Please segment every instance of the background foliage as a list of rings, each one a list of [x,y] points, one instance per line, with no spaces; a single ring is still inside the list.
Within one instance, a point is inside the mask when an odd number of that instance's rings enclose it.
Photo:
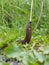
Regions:
[[[15,57],[19,60],[22,61],[23,64],[26,65],[41,65],[39,64],[43,65],[41,64],[46,65],[48,65],[49,63],[49,47],[46,46],[49,46],[49,0],[44,0],[44,4],[43,11],[39,25],[35,32],[32,34],[32,39],[30,43],[30,44],[23,45],[25,46],[25,48],[22,47],[24,46],[20,44],[21,43],[15,42],[20,39],[24,39],[25,35],[25,31],[27,23],[28,23],[30,14],[30,10],[31,0],[0,0],[0,49],[1,49],[8,44],[8,45],[7,49],[6,47],[3,53],[4,54],[9,58],[9,57],[12,58],[10,57],[16,58]],[[32,10],[33,13],[32,18],[32,30],[33,32],[35,27],[40,13],[41,3],[42,0],[34,0],[33,12]],[[15,53],[17,55],[14,57]],[[20,51],[20,56],[19,54]],[[40,50],[39,48],[40,46]],[[25,55],[25,59],[24,57]]]

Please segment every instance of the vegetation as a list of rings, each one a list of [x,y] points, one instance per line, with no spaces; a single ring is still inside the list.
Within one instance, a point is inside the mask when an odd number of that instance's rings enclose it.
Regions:
[[[28,45],[27,43],[23,45],[21,43],[17,42],[17,40],[24,39],[26,33],[25,28],[26,30],[26,26],[29,20],[30,16],[30,12],[31,0],[0,0],[0,55],[2,55],[2,54],[8,58],[15,58],[19,61],[24,65],[48,65],[49,63],[49,0],[44,0],[43,6],[42,8],[42,2],[43,0],[33,0],[33,4],[32,19],[32,33],[33,31],[32,36],[30,43]],[[5,65],[9,65],[9,63],[0,62],[0,64]],[[42,13],[42,15],[41,13],[41,9],[43,8]],[[41,16],[39,15],[41,14]]]

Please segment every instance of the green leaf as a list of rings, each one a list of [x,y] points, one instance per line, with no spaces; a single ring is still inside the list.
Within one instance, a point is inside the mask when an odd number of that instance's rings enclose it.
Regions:
[[[2,62],[4,63],[0,63],[0,65],[9,65],[9,63],[8,63]]]
[[[42,63],[44,61],[44,57],[43,54],[40,53],[35,50],[33,50],[34,54],[38,60],[38,61]]]
[[[46,55],[44,65],[49,65],[49,55]]]
[[[49,65],[49,60],[47,61],[45,61],[44,65]]]
[[[45,47],[47,48],[44,48],[44,54],[49,54],[49,46]]]
[[[12,46],[8,46],[4,51],[5,55],[10,58],[12,57],[13,58],[17,57],[20,61],[21,59],[25,54],[25,52],[22,46],[20,45],[21,46],[15,45],[10,45]]]
[[[22,61],[24,65],[38,65],[38,63],[37,63],[35,58],[33,54],[34,53],[28,52],[27,52],[25,56],[24,56]]]

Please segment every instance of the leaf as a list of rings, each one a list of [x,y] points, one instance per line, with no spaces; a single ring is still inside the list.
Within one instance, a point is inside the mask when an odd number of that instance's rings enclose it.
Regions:
[[[43,54],[39,53],[35,50],[33,50],[34,54],[38,60],[38,61],[42,63],[44,61],[44,57]]]
[[[26,52],[28,53],[24,56],[22,61],[24,65],[38,65],[38,63],[37,63],[33,54],[33,53],[28,52],[30,53]]]
[[[44,50],[44,54],[49,54],[49,46],[47,46]]]
[[[44,65],[49,65],[49,55],[46,55],[46,59],[45,60]]]
[[[14,58],[17,57],[20,61],[21,59],[24,55],[25,53],[23,48],[20,44],[20,46],[14,45],[10,45],[12,46],[8,46],[4,51],[4,53],[7,57],[12,58],[10,57]]]
[[[44,65],[49,65],[49,60],[47,61],[45,61]]]
[[[0,65],[9,65],[9,63],[8,63],[2,62],[4,63],[0,63]]]

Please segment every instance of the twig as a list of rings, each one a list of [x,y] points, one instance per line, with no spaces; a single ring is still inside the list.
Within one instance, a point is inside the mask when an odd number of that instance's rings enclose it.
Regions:
[[[33,4],[33,0],[31,1],[31,5],[30,16],[30,21],[32,21],[32,14]]]
[[[36,30],[38,26],[42,15],[43,9],[44,0],[42,0],[41,4],[41,8],[40,13],[38,19],[38,20],[35,27],[33,32],[35,32],[35,30]]]

